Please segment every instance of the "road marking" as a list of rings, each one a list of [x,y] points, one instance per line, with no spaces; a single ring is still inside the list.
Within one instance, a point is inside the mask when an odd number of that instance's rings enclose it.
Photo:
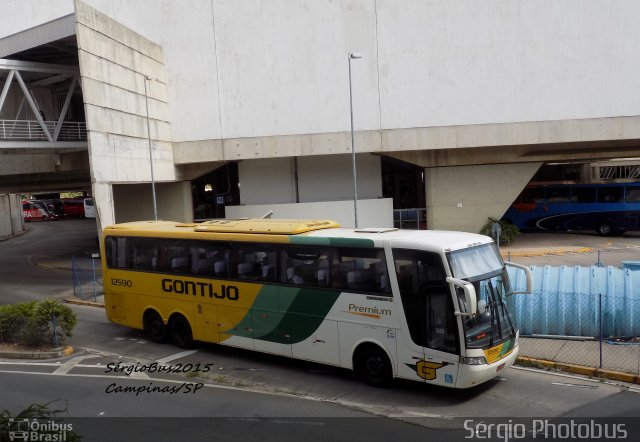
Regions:
[[[199,349],[195,349],[197,350],[189,350],[174,354],[157,360],[156,362],[160,364],[162,364],[191,355],[199,351]]]
[[[84,355],[82,356],[78,356],[70,359],[57,368],[52,374],[59,375],[66,374],[72,369],[80,362],[85,359],[95,358],[97,356],[91,355]]]
[[[586,385],[578,384],[574,384],[557,382],[553,382],[550,384],[554,385],[570,387],[583,388],[597,389],[598,387],[599,386]]]

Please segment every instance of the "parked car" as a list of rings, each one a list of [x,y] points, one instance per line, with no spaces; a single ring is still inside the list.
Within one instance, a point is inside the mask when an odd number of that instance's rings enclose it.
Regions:
[[[83,199],[62,199],[63,209],[65,216],[69,218],[84,218],[85,214],[85,209]]]
[[[28,200],[28,202],[37,207],[42,211],[43,221],[53,221],[58,219],[58,217],[44,201],[38,200]]]
[[[65,216],[63,204],[60,199],[41,199],[40,201],[46,204],[49,211],[55,214],[58,218],[62,218]]]
[[[85,218],[96,218],[96,210],[93,198],[84,198],[83,202],[84,208],[84,214]]]

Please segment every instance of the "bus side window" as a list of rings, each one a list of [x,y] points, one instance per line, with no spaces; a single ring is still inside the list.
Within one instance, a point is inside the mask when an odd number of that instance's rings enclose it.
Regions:
[[[623,202],[623,187],[602,187],[598,189],[598,202],[603,203],[610,203]]]
[[[256,281],[270,281],[275,282],[277,274],[277,254],[275,246],[263,244],[249,244],[241,245],[232,246],[232,257],[231,264],[232,276],[242,279],[246,279]]]
[[[173,244],[168,247],[169,257],[170,271],[174,273],[188,273],[190,266],[189,262],[190,260],[190,255],[187,247],[177,244]]]
[[[334,288],[357,291],[383,293],[387,294],[390,293],[390,288],[384,252],[382,249],[364,248],[353,248],[339,247],[335,249],[333,265],[334,272],[333,285]]]
[[[636,188],[628,187],[626,189],[626,194],[625,201],[629,203],[640,203],[640,188]]]
[[[295,285],[302,285],[318,287],[327,287],[329,283],[329,249],[321,247],[290,246],[283,248],[282,257],[282,265],[281,278],[283,282]]]
[[[139,270],[152,270],[156,259],[156,254],[154,240],[149,238],[129,238],[129,242],[132,248],[132,268]]]
[[[190,270],[192,275],[215,275],[216,273],[215,266],[217,262],[226,260],[225,259],[226,246],[221,245],[197,242],[189,247],[191,258],[191,268]]]

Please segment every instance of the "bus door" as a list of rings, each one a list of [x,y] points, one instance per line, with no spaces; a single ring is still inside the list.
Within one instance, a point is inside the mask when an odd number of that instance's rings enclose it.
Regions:
[[[393,249],[393,255],[398,287],[406,321],[406,325],[398,340],[398,376],[416,380],[421,377],[424,381],[443,385],[448,384],[455,385],[459,362],[459,336],[452,298],[441,257],[437,253],[406,249]]]

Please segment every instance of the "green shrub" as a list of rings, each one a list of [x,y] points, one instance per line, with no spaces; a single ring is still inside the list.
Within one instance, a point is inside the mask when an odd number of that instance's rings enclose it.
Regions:
[[[43,343],[56,342],[54,338],[57,334],[57,342],[62,343],[66,337],[70,336],[77,322],[77,318],[75,314],[69,307],[57,300],[51,299],[42,300],[19,304],[0,306],[0,342],[11,342],[31,346],[36,346]],[[56,326],[54,331],[52,319],[54,312],[56,316]]]
[[[14,342],[19,336],[28,318],[33,316],[33,311],[36,301],[26,303],[0,306],[0,342]]]
[[[495,219],[497,218],[489,217],[487,223],[481,228],[480,234],[486,235],[491,237],[491,228],[494,223],[499,223],[502,231],[500,237],[500,244],[510,244],[520,233],[519,229],[514,225],[506,221],[500,220]]]
[[[71,337],[73,329],[77,323],[77,318],[74,312],[66,305],[57,300],[51,299],[45,299],[37,303],[34,309],[34,319],[36,323],[50,340],[54,343],[54,335],[57,334],[58,338],[58,342],[62,342],[66,337]],[[52,315],[56,314],[56,330],[53,329]]]

